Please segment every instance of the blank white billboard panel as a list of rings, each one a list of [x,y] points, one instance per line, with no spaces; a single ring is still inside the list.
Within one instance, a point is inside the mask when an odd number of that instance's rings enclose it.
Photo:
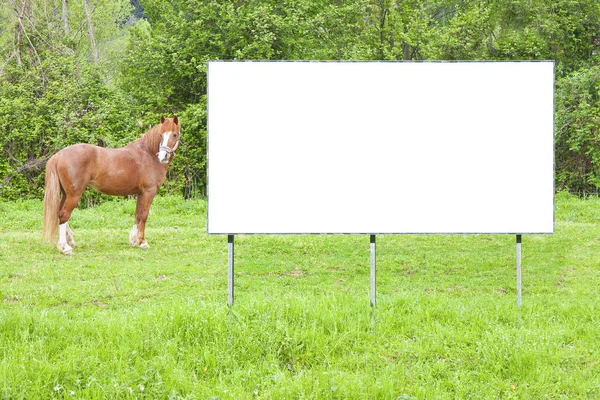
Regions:
[[[422,63],[370,62],[210,62],[208,70],[208,232],[213,234],[346,233],[552,233],[554,229],[553,106],[554,66],[553,62],[444,62]]]

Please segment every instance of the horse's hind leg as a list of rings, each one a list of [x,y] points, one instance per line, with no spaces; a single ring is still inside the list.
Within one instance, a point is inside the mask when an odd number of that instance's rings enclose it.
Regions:
[[[59,251],[66,255],[70,255],[74,254],[72,247],[68,244],[67,237],[67,223],[64,223],[59,225],[59,239],[57,243],[57,247]]]
[[[66,241],[69,246],[74,247],[75,243],[74,240],[74,236],[73,232],[69,226],[67,221],[66,226]],[[59,213],[61,209],[62,210],[65,204],[67,197],[64,191],[61,191],[61,201],[59,207]]]
[[[63,197],[61,201],[61,205],[59,211],[59,238],[57,245],[58,250],[67,255],[73,254],[74,238],[72,231],[68,225],[68,221],[74,208],[76,207],[81,197],[81,193],[78,194],[68,195],[63,191]]]
[[[67,222],[66,224],[66,240],[69,245],[69,246],[74,247],[75,245],[74,236],[73,232]]]

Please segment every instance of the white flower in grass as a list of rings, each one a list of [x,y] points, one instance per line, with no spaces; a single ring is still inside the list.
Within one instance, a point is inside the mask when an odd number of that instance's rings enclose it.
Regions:
[[[145,388],[142,384],[139,384],[139,388],[141,392],[142,391],[143,392]]]
[[[59,385],[57,385],[53,388],[54,390],[55,391],[59,391],[63,388]]]

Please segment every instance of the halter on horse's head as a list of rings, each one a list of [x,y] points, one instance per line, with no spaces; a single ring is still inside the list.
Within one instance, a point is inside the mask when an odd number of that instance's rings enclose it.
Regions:
[[[173,159],[175,151],[177,150],[180,144],[180,126],[177,115],[172,118],[166,118],[162,115],[160,129],[161,135],[161,139],[157,155],[159,162],[163,164],[168,164]]]

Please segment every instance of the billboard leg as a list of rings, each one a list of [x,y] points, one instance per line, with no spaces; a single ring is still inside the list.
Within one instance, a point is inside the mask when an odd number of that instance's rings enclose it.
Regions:
[[[522,239],[520,234],[516,234],[516,250],[517,272],[517,306],[520,307],[522,303],[522,277],[521,272],[522,274],[521,268],[522,258],[521,251]]]
[[[234,235],[228,235],[228,305],[229,307],[233,306],[234,298]]]
[[[370,235],[370,303],[373,308],[376,303],[376,235]]]

